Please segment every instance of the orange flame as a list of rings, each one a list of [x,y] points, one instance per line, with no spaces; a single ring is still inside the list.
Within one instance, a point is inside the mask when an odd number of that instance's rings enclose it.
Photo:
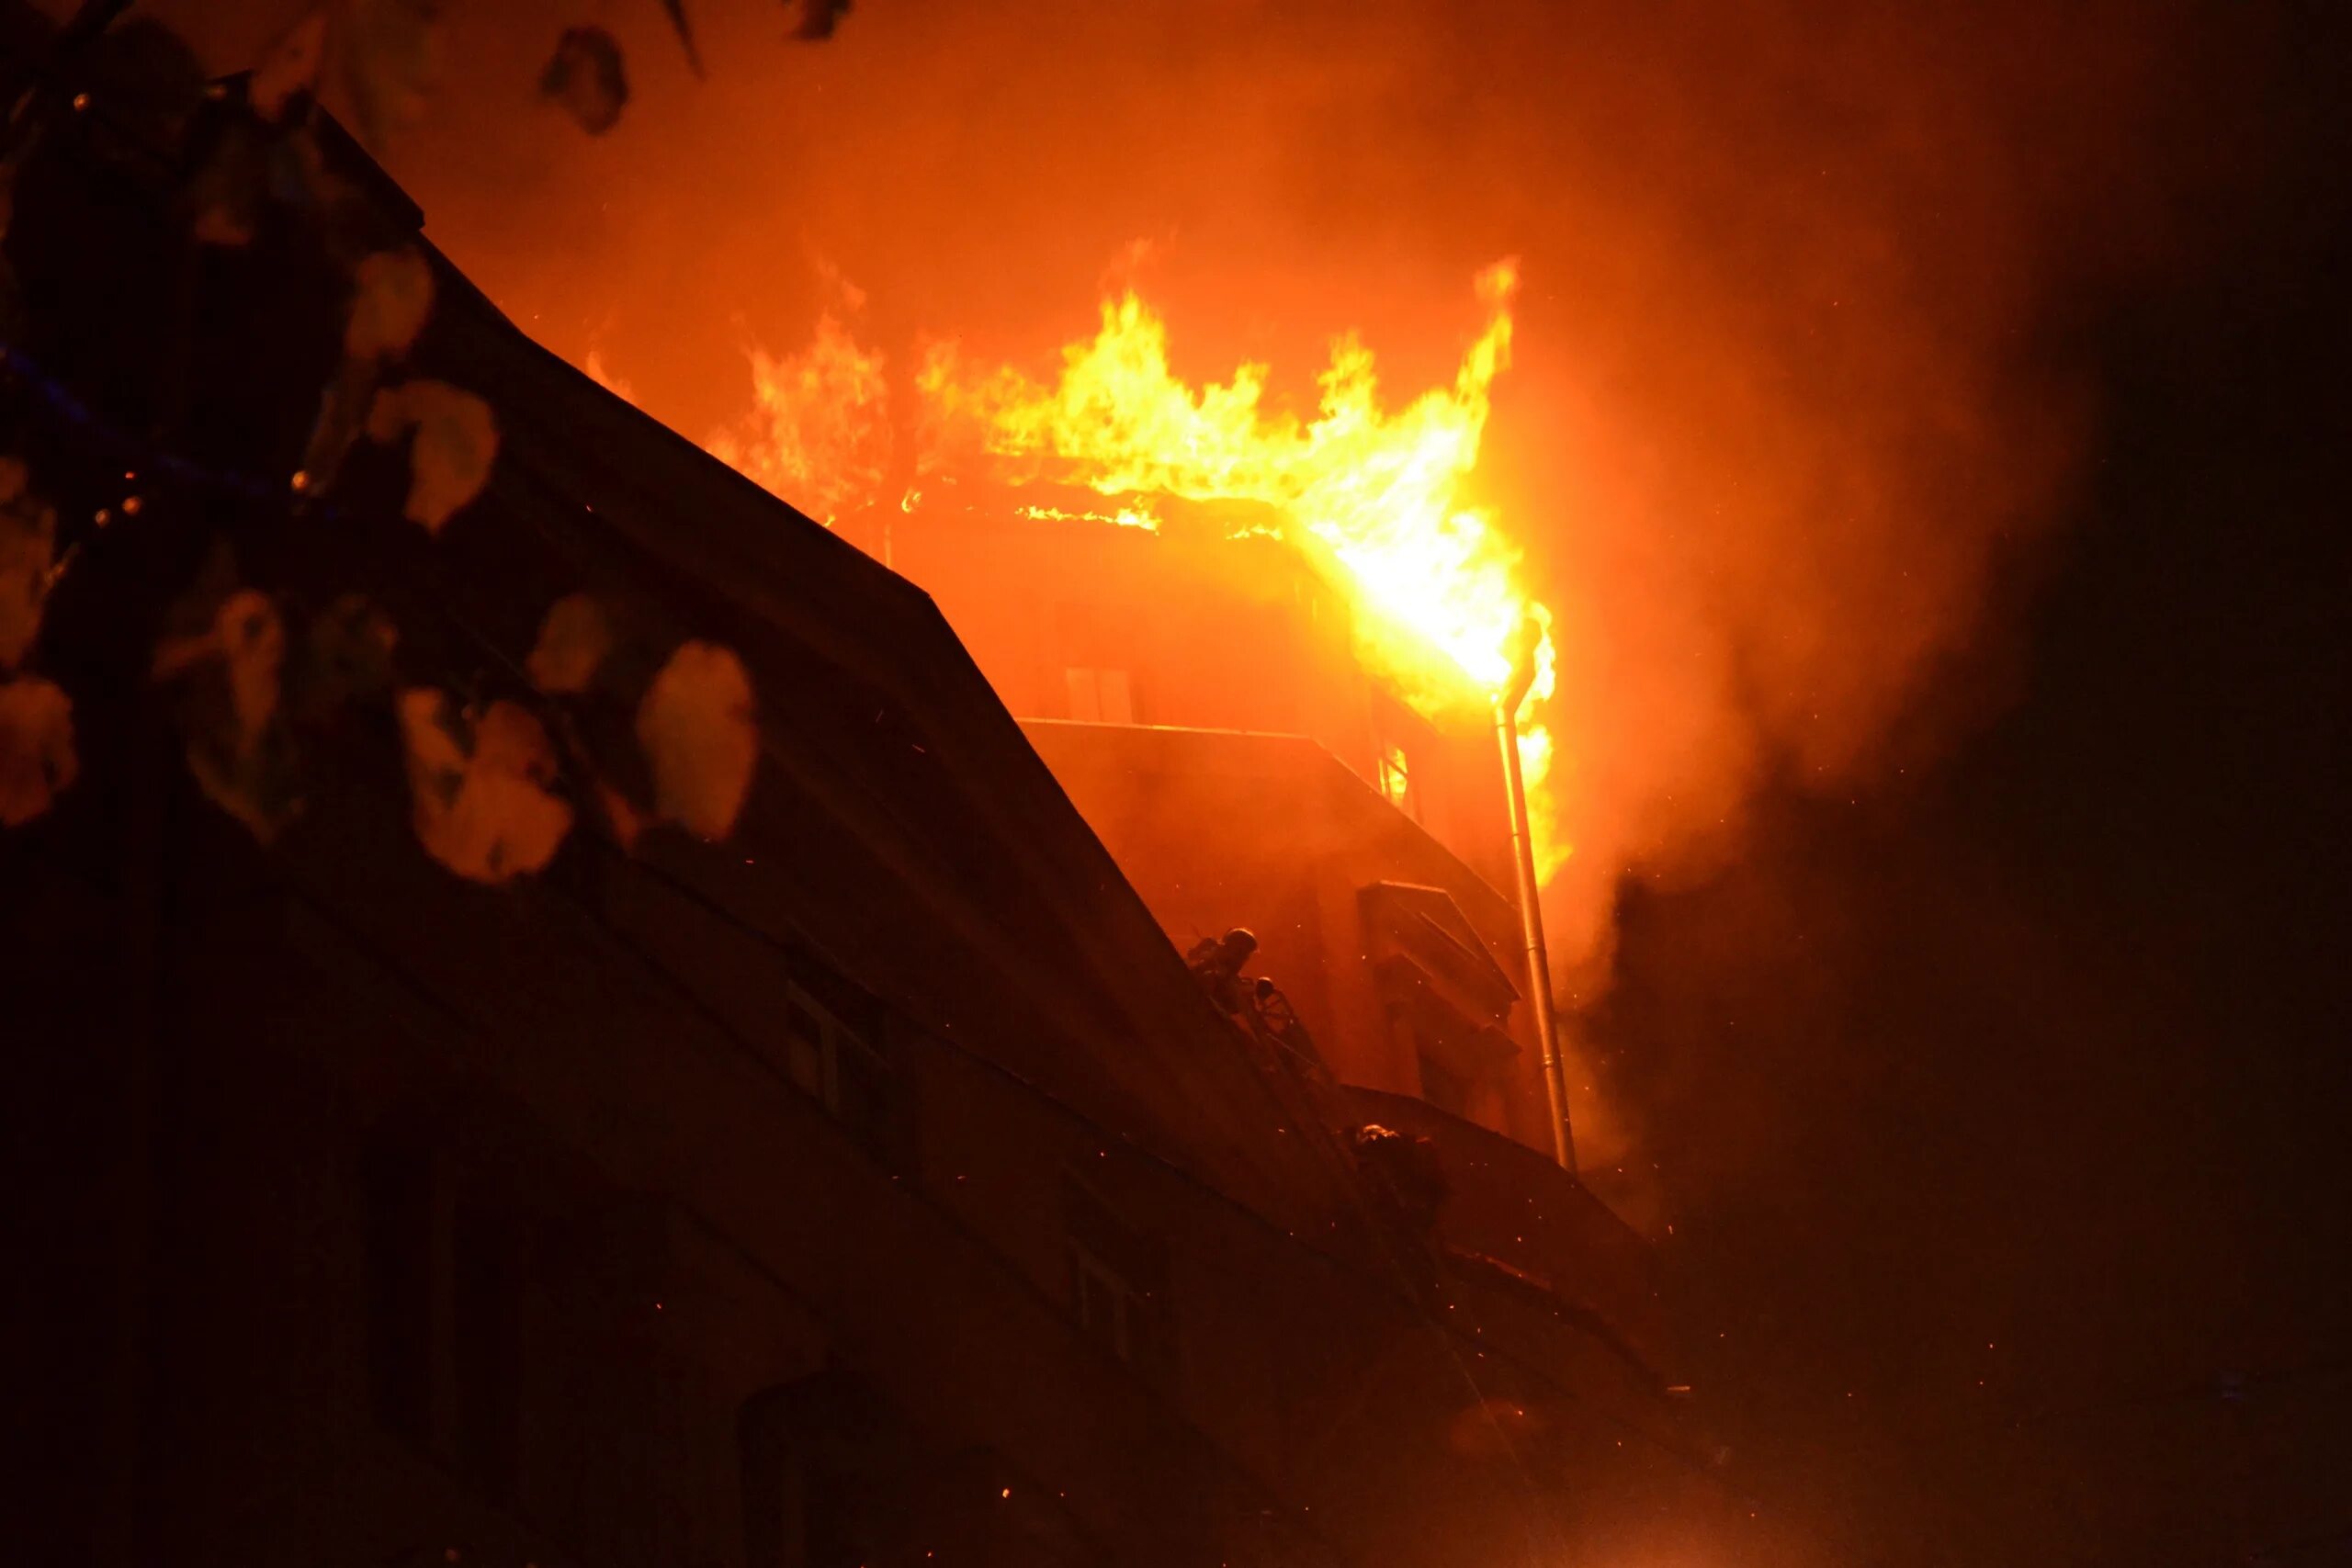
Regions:
[[[838,319],[829,313],[820,319],[814,339],[802,352],[776,360],[756,346],[750,351],[754,405],[737,424],[713,433],[704,444],[707,450],[761,485],[832,526],[842,514],[876,501],[888,477],[892,445],[883,355],[862,347]]]
[[[1170,370],[1165,323],[1133,292],[1103,304],[1098,334],[1065,348],[1059,378],[1043,386],[1011,367],[976,373],[962,366],[953,344],[933,345],[915,378],[923,400],[922,470],[942,467],[954,450],[976,442],[1016,479],[1048,474],[1114,496],[1163,493],[1195,501],[1248,500],[1271,504],[1284,520],[1283,535],[1329,561],[1368,615],[1360,617],[1365,653],[1425,709],[1459,704],[1467,690],[1493,694],[1509,682],[1513,636],[1531,615],[1548,628],[1549,614],[1519,586],[1520,552],[1487,513],[1460,499],[1478,456],[1494,380],[1509,365],[1517,267],[1507,260],[1479,275],[1477,292],[1490,313],[1450,387],[1434,388],[1394,413],[1382,409],[1373,353],[1351,333],[1335,341],[1313,421],[1265,407],[1266,366],[1244,363],[1227,381],[1193,389]],[[1548,877],[1568,852],[1554,840],[1544,786],[1555,761],[1551,735],[1532,718],[1521,731],[1521,758],[1537,829],[1540,870]],[[1535,701],[1553,692],[1553,653],[1547,630],[1539,647]]]
[[[1148,505],[1125,507],[1114,513],[1093,511],[1073,512],[1057,507],[1036,504],[1025,504],[1014,509],[1018,514],[1034,519],[1056,521],[1093,521],[1158,533],[1160,522]]]

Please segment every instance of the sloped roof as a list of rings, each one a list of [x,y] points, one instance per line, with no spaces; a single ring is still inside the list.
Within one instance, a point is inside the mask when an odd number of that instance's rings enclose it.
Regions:
[[[762,779],[726,856],[679,850],[677,870],[738,919],[815,943],[846,972],[926,1026],[980,1053],[1121,1134],[1270,1210],[1314,1201],[1341,1177],[1308,1153],[1233,1035],[926,594],[533,342],[435,253],[442,299],[422,354],[434,372],[482,395],[498,412],[503,446],[485,506],[519,510],[579,582],[656,600],[686,631],[729,642],[745,658],[760,696]],[[789,909],[808,909],[812,884],[830,908],[820,930],[801,930]],[[928,917],[920,930],[899,916],[910,905]],[[445,530],[445,543],[466,533],[462,516]]]

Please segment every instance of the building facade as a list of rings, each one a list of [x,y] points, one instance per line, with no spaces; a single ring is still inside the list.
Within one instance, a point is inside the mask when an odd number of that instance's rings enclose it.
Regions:
[[[1254,970],[1275,981],[1340,1081],[1420,1098],[1461,1118],[1548,1151],[1553,1140],[1515,903],[1507,798],[1490,712],[1465,692],[1425,714],[1363,660],[1350,604],[1300,552],[1228,511],[1177,508],[1154,529],[1115,525],[999,494],[978,502],[952,492],[919,504],[851,519],[843,532],[930,592],[1087,820],[1180,950],[1238,926],[1257,938]]]

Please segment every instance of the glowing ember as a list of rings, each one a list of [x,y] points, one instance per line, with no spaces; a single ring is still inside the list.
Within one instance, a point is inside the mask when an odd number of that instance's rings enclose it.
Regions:
[[[976,443],[1015,479],[1046,477],[1114,496],[1168,494],[1195,501],[1249,500],[1270,504],[1285,519],[1284,536],[1334,563],[1363,605],[1366,652],[1424,708],[1460,703],[1464,683],[1491,694],[1508,682],[1513,634],[1531,614],[1548,628],[1549,615],[1517,585],[1520,553],[1486,512],[1464,503],[1460,494],[1476,466],[1494,379],[1509,364],[1515,265],[1506,261],[1480,275],[1477,292],[1490,313],[1450,388],[1434,388],[1395,413],[1382,410],[1373,354],[1351,334],[1336,341],[1312,422],[1264,406],[1266,366],[1243,364],[1227,381],[1193,389],[1170,372],[1164,322],[1133,292],[1103,305],[1099,333],[1065,348],[1059,379],[1043,385],[1010,367],[978,373],[961,365],[952,345],[934,346],[920,368],[926,470],[948,465],[958,449]],[[1545,875],[1567,852],[1548,839],[1543,784],[1554,762],[1550,733],[1532,718],[1522,732],[1521,753]],[[1538,650],[1537,704],[1553,692],[1553,652],[1547,632]]]

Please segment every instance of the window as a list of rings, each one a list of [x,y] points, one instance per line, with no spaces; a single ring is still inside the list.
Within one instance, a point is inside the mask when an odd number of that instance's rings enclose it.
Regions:
[[[1098,603],[1061,603],[1054,610],[1055,633],[1052,646],[1064,671],[1068,717],[1077,721],[1124,725],[1135,723],[1133,682],[1125,657],[1132,647],[1133,629],[1120,614]]]
[[[804,1092],[822,1101],[826,1100],[827,1061],[832,1054],[831,1021],[794,987],[787,998],[787,1074],[795,1085]]]
[[[1136,723],[1128,672],[1123,669],[1073,666],[1065,670],[1070,717],[1079,721],[1125,725]]]
[[[1473,1086],[1469,1079],[1437,1058],[1428,1041],[1416,1032],[1416,1053],[1424,1098],[1431,1104],[1456,1116],[1469,1119]]]
[[[434,1168],[428,1152],[395,1143],[370,1149],[361,1178],[367,1287],[367,1359],[370,1406],[379,1424],[390,1433],[420,1449],[429,1448],[433,1436],[435,1276],[437,1235]]]
[[[834,1371],[756,1393],[743,1404],[738,1422],[745,1562],[752,1568],[854,1568],[879,1561],[906,1560],[901,1526],[908,1512],[907,1481],[916,1471],[902,1416],[855,1376]]]
[[[504,1217],[486,1208],[468,1204],[457,1211],[452,1229],[450,1367],[455,1421],[454,1466],[490,1504],[505,1506],[514,1499],[519,1461],[523,1338],[520,1313],[516,1235]]]
[[[1136,1292],[1131,1285],[1080,1243],[1071,1244],[1076,1313],[1081,1327],[1127,1362],[1136,1360],[1138,1325],[1131,1303]]]
[[[1125,1362],[1148,1369],[1158,1369],[1166,1359],[1169,1337],[1164,1252],[1155,1241],[1125,1224],[1096,1196],[1073,1178],[1065,1181],[1064,1206],[1072,1312],[1080,1328]]]
[[[1393,742],[1383,744],[1378,767],[1379,788],[1382,795],[1399,809],[1418,818],[1418,801],[1414,792],[1407,756],[1402,747]]]
[[[871,1146],[878,1142],[888,1100],[890,1068],[874,1046],[797,984],[786,982],[786,1071],[792,1083]]]
[[[431,1144],[386,1140],[369,1152],[363,1166],[361,1200],[367,1287],[367,1361],[370,1404],[378,1423],[391,1435],[446,1463],[493,1506],[514,1501],[520,1465],[522,1329],[520,1237],[509,1216],[494,1207],[467,1199],[448,1165]]]

